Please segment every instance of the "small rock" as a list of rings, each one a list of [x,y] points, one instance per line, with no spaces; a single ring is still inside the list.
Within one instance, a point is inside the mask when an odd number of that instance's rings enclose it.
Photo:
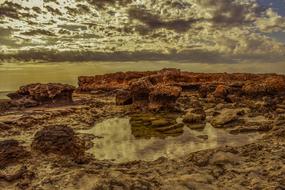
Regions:
[[[235,155],[229,152],[224,152],[218,151],[220,152],[215,153],[211,159],[210,160],[210,164],[219,165],[221,166],[227,164],[236,164],[238,163],[238,159],[237,155]]]
[[[216,98],[222,98],[222,99],[226,98],[227,94],[228,96],[229,91],[229,87],[228,87],[224,85],[218,85],[216,89],[213,93],[213,96]]]
[[[243,110],[237,109],[225,109],[221,111],[220,114],[214,117],[211,122],[212,125],[217,128],[226,127],[225,125],[235,121],[239,118],[239,116],[244,114]]]

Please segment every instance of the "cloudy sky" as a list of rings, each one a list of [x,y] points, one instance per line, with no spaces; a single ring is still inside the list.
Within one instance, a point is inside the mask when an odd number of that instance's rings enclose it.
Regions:
[[[89,60],[173,60],[195,62],[237,62],[245,60],[268,62],[285,61],[285,0],[0,0],[0,60],[8,59],[29,60],[33,59],[50,61]]]

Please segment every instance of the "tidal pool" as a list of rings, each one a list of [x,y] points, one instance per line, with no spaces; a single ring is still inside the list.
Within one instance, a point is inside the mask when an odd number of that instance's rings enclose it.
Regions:
[[[130,123],[130,118],[112,118],[114,119],[109,119],[97,124],[89,130],[80,131],[84,133],[92,134],[97,137],[93,140],[94,146],[88,151],[91,153],[99,160],[111,160],[115,162],[126,162],[138,160],[152,161],[161,157],[174,158],[180,157],[187,154],[201,150],[216,148],[216,147],[226,145],[236,146],[253,142],[259,137],[259,135],[253,134],[248,134],[232,135],[221,129],[215,129],[209,124],[207,124],[203,131],[198,131],[192,130],[186,126],[183,127],[183,133],[177,137],[169,136],[165,138],[154,137],[148,138],[136,138],[132,133],[132,127]]]

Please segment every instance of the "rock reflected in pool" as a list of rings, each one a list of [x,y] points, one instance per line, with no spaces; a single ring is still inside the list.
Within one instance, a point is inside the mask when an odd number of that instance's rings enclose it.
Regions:
[[[201,131],[196,131],[180,124],[180,128],[174,129],[174,133],[161,133],[150,129],[150,133],[145,130],[138,130],[138,127],[142,127],[147,128],[147,125],[143,126],[133,125],[131,124],[135,121],[131,118],[112,118],[114,119],[109,119],[97,124],[91,129],[83,132],[85,133],[92,134],[97,137],[103,137],[93,139],[94,146],[88,151],[91,153],[99,160],[111,160],[118,163],[133,161],[138,160],[152,161],[162,157],[175,158],[194,152],[201,150],[210,149],[223,145],[232,145],[234,146],[249,143],[254,141],[259,137],[255,134],[231,135],[221,129],[215,129],[209,124]]]

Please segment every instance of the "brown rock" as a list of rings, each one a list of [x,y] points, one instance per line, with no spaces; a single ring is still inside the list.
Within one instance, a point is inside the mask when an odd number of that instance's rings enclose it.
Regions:
[[[213,94],[215,98],[221,98],[223,99],[228,95],[229,91],[229,87],[228,87],[224,85],[218,85],[216,89]]]
[[[36,102],[40,104],[45,103],[68,103],[72,102],[72,94],[75,89],[73,86],[64,84],[55,83],[43,84],[38,83],[34,84],[30,84],[25,86],[20,87],[20,89],[15,93],[8,94],[8,98],[9,96],[12,100],[12,103],[29,107],[37,105],[36,104]]]
[[[32,148],[37,151],[39,151],[46,154],[52,153],[60,155],[67,155],[77,157],[83,154],[84,154],[84,146],[82,142],[76,137],[74,132],[72,128],[65,126],[61,125],[58,125],[54,126],[50,126],[46,127],[39,131],[35,134],[34,139],[32,143]]]
[[[12,164],[28,156],[30,154],[25,150],[24,150],[23,146],[20,145],[18,141],[14,140],[3,140],[5,141],[0,141],[0,168],[4,168],[10,164]]]
[[[130,89],[132,97],[133,103],[137,105],[147,105],[149,102],[149,94],[153,86],[151,82],[150,82],[148,78],[143,78],[141,79],[140,79],[131,83],[130,85]]]
[[[149,97],[150,103],[149,107],[154,109],[159,108],[173,108],[175,105],[176,101],[180,95],[182,90],[180,87],[168,86],[161,84],[160,84],[153,87],[151,92],[150,93]]]

